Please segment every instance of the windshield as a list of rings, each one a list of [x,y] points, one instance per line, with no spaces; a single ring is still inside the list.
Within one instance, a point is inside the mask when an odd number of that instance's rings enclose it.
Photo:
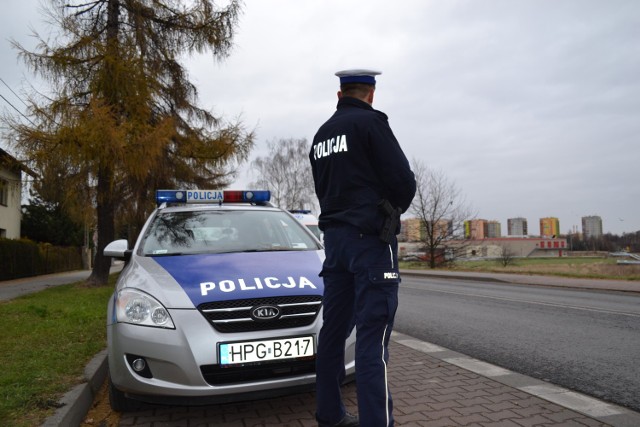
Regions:
[[[322,233],[317,224],[307,224],[306,227],[320,240],[322,240]]]
[[[301,224],[284,212],[261,210],[250,211],[246,210],[159,212],[147,230],[141,246],[141,256],[163,256],[204,253],[253,252],[291,250],[319,250],[318,245]]]

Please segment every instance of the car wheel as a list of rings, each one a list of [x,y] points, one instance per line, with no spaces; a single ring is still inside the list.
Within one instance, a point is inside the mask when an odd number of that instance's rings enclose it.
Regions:
[[[110,376],[109,375],[108,382],[109,401],[112,409],[117,412],[128,412],[137,410],[141,408],[142,403],[136,400],[126,397],[125,393],[117,389],[113,384]]]

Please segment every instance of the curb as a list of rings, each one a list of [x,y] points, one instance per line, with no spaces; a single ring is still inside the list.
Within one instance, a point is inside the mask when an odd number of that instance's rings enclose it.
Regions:
[[[59,427],[80,426],[90,409],[98,392],[106,378],[108,369],[107,358],[107,350],[105,349],[96,355],[88,364],[84,370],[84,375],[86,382],[75,387],[70,391],[65,394],[59,402],[61,407],[40,426],[43,427]]]
[[[576,392],[564,388],[553,384],[511,371],[489,363],[478,360],[457,352],[393,331],[391,337],[394,342],[421,352],[449,364],[454,365],[466,370],[516,389],[597,420],[610,426],[617,427],[635,427],[640,426],[640,413],[635,411]]]

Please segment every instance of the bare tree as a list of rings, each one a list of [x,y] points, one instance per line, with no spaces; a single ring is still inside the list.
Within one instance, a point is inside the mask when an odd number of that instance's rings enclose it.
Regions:
[[[514,262],[514,259],[515,255],[511,248],[503,243],[500,248],[498,259],[500,263],[503,267],[506,267]]]
[[[475,216],[457,185],[446,177],[443,171],[431,169],[418,160],[412,159],[412,168],[416,176],[417,191],[409,212],[421,220],[423,231],[421,238],[427,253],[430,268],[434,268],[446,260],[452,260],[464,252],[464,221],[471,219]]]
[[[272,200],[278,206],[287,210],[298,209],[316,210],[317,205],[312,174],[308,158],[309,146],[306,139],[290,139],[273,140],[268,142],[268,154],[264,157],[259,157],[252,161],[252,169],[259,175],[257,180],[249,184],[258,188],[266,188],[272,192]]]

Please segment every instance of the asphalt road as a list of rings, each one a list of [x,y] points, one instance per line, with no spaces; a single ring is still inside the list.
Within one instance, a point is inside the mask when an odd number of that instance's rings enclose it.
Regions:
[[[476,282],[446,279],[403,276],[400,294],[400,305],[396,319],[395,330],[523,374],[540,379],[639,411],[640,407],[640,294],[504,284],[496,282]]]

